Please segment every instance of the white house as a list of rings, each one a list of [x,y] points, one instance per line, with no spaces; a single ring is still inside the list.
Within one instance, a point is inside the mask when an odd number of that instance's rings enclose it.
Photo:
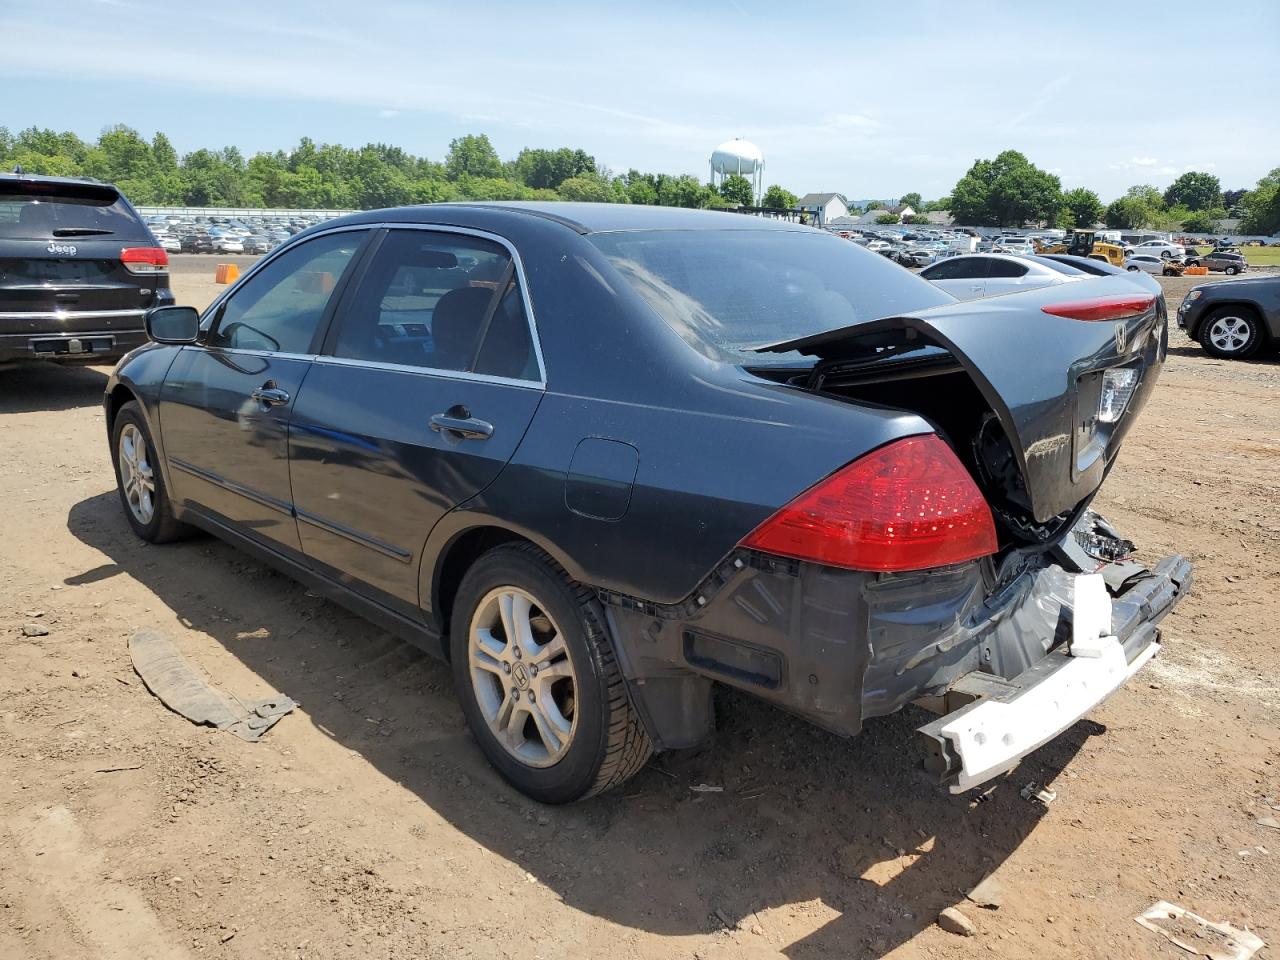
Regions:
[[[848,207],[846,198],[840,193],[810,193],[803,196],[797,203],[797,207],[804,211],[815,225],[826,224],[838,217],[848,216]]]
[[[867,211],[858,217],[858,225],[876,225],[878,217],[888,214],[893,214],[899,218],[898,222],[902,222],[909,216],[915,216],[917,213],[910,205],[874,209]]]

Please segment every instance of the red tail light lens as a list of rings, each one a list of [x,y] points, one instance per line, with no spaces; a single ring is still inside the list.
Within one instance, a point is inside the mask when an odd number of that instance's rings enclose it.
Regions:
[[[997,542],[992,514],[977,485],[949,447],[934,434],[903,438],[878,449],[845,466],[782,508],[742,541],[742,545],[760,551],[844,568],[872,571],[904,571],[926,569],[970,560],[996,552]]]
[[[125,248],[121,250],[120,259],[123,265],[132,273],[139,274],[165,272],[168,265],[168,257],[166,251],[160,247],[141,247],[137,248]]]
[[[1151,308],[1156,300],[1155,294],[1135,294],[1098,297],[1085,300],[1051,304],[1042,307],[1042,311],[1048,314],[1084,321],[1097,321],[1116,320],[1143,314]]]

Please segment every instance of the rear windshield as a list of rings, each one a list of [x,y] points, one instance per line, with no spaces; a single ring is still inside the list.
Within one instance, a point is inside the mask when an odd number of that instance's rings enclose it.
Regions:
[[[896,264],[849,241],[814,231],[701,230],[693,231],[642,231],[593,234],[589,237],[633,287],[677,333],[698,350],[716,359],[742,363],[812,363],[798,354],[755,354],[753,348],[953,302],[950,296]]]
[[[54,184],[38,181],[28,183],[0,182],[0,239],[31,239],[44,240],[62,237],[84,237],[117,235],[140,240],[147,236],[146,229],[130,210],[114,188],[95,184]]]

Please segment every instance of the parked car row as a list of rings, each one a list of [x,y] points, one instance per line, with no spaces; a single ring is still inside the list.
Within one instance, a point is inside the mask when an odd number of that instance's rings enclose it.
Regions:
[[[186,219],[178,217],[153,216],[148,218],[147,225],[159,244],[170,252],[224,254],[266,254],[302,230],[320,222],[319,216],[305,216],[286,218],[259,216],[240,219],[203,216]]]

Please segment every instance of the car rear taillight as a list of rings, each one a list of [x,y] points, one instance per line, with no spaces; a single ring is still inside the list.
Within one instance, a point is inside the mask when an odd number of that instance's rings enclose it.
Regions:
[[[1098,321],[1115,320],[1140,315],[1150,310],[1156,300],[1155,294],[1134,294],[1095,297],[1090,299],[1044,305],[1041,309],[1047,314],[1085,321]]]
[[[992,514],[975,482],[950,448],[935,434],[925,434],[894,441],[841,468],[782,508],[745,538],[741,545],[755,550],[843,568],[881,572],[919,570],[972,560],[996,552],[997,542]]]
[[[168,257],[166,251],[161,247],[139,247],[121,249],[120,259],[122,263],[131,273],[140,274],[166,272],[168,264]]]

